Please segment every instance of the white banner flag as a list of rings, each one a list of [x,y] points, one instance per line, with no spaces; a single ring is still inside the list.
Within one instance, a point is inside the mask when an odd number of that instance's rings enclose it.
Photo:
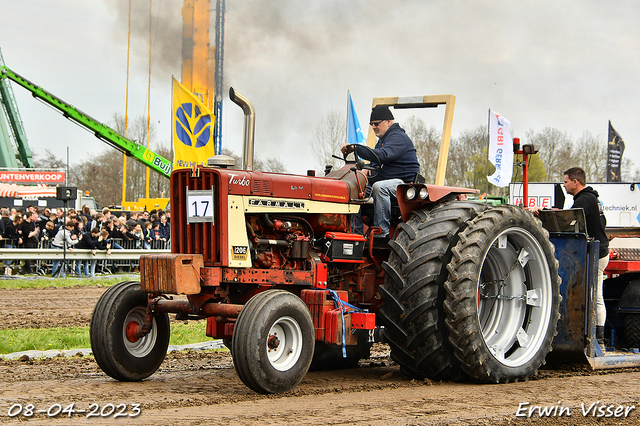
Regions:
[[[495,112],[490,110],[490,126],[489,130],[490,136],[490,140],[488,157],[490,162],[496,167],[496,171],[490,176],[488,176],[488,181],[498,187],[505,187],[509,185],[512,175],[514,157],[513,148],[513,142],[510,130],[510,126],[511,122],[504,117]]]

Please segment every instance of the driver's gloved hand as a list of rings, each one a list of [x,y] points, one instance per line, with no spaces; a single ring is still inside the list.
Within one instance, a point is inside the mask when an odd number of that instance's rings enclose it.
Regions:
[[[351,144],[346,144],[341,148],[341,152],[345,155],[350,153],[354,151],[354,146]]]

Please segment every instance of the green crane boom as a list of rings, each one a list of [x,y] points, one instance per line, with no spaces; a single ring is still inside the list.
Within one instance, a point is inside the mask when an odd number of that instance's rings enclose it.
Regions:
[[[0,166],[12,168],[19,167],[17,160],[19,159],[23,167],[30,168],[34,168],[32,156],[22,122],[11,86],[4,79],[0,79],[0,102],[1,106],[4,111],[9,122],[8,127],[0,110]],[[17,157],[10,140],[12,135],[18,153]],[[4,66],[4,59],[0,50],[0,66]]]
[[[99,139],[125,154],[134,158],[151,169],[169,178],[172,170],[172,162],[118,133],[106,125],[99,122],[87,114],[83,112],[22,77],[5,66],[0,66],[0,80],[4,80],[9,79],[31,92],[33,96],[52,106],[63,114],[63,116],[77,123],[94,134]]]

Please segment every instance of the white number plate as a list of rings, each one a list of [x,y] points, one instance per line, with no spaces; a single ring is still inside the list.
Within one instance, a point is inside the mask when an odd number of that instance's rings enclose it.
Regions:
[[[214,216],[213,189],[211,190],[187,190],[187,223],[214,222]]]

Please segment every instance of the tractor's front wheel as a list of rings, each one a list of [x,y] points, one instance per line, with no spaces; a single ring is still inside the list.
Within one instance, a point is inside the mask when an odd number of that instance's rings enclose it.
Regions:
[[[558,263],[554,256],[554,247],[549,241],[548,233],[531,213],[515,206],[503,205],[484,211],[474,218],[459,235],[459,241],[453,249],[453,257],[448,266],[449,277],[445,285],[447,293],[445,304],[450,341],[463,370],[472,378],[480,382],[506,382],[526,379],[537,371],[552,348],[552,341],[556,333],[561,297],[559,289]]]
[[[242,382],[256,392],[268,394],[285,392],[294,388],[305,376],[313,359],[315,336],[315,331],[312,318],[308,308],[300,298],[289,292],[281,290],[268,290],[253,296],[242,309],[233,332],[231,351],[235,369]]]
[[[90,327],[90,336],[92,351],[99,366],[106,374],[117,380],[124,381],[140,381],[154,373],[163,361],[166,354],[170,336],[169,318],[167,314],[154,314],[151,331],[142,337],[137,337],[136,332],[144,323],[147,313],[147,295],[141,291],[140,282],[126,281],[115,285],[105,292],[98,301],[92,315]]]

